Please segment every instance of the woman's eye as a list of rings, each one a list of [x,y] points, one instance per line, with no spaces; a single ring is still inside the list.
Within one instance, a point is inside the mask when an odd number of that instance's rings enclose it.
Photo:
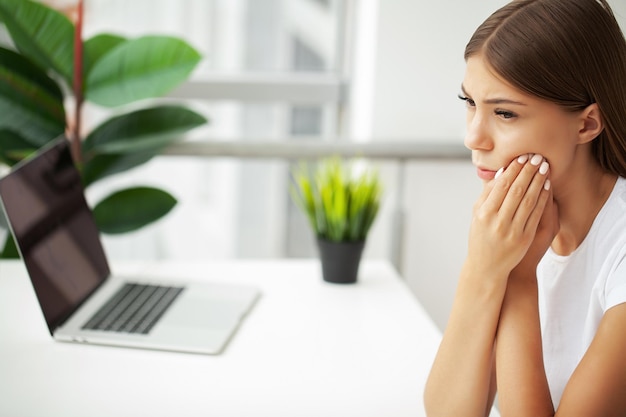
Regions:
[[[500,110],[496,110],[495,113],[496,115],[501,117],[505,119],[511,119],[516,117],[517,116],[515,113],[508,111]]]
[[[471,107],[475,107],[475,101],[470,98],[462,95],[458,95],[458,98],[466,103],[467,106]]]

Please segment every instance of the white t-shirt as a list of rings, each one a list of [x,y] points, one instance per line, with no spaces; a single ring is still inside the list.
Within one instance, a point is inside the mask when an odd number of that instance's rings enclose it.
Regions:
[[[626,301],[626,179],[619,178],[610,196],[598,214],[587,236],[578,248],[569,256],[558,256],[550,248],[538,265],[537,276],[539,287],[539,308],[545,369],[554,406],[558,406],[564,389],[573,372],[585,353],[595,335],[603,314],[612,307]]]

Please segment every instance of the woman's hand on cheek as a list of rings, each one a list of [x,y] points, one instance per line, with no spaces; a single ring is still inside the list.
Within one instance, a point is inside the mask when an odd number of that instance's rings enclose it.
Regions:
[[[522,260],[535,240],[539,223],[544,217],[544,209],[551,195],[548,177],[549,165],[540,155],[522,155],[509,164],[504,171],[500,171],[498,176],[487,185],[474,207],[472,223],[470,229],[469,258],[474,265],[478,265],[485,271],[498,273],[502,276],[507,276]],[[547,238],[537,242],[537,251]]]

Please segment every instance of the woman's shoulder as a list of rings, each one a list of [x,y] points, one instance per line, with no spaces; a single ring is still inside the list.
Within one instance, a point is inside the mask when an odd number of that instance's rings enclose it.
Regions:
[[[611,193],[604,206],[599,214],[607,214],[614,220],[622,219],[626,223],[626,178],[622,177],[618,177]]]
[[[626,250],[626,179],[619,176],[609,197],[595,219],[586,240],[590,247],[600,251],[606,257],[611,257],[611,255],[624,254]]]
[[[626,178],[624,177],[619,176],[616,181],[614,188],[613,193],[619,195],[622,199],[626,199]]]

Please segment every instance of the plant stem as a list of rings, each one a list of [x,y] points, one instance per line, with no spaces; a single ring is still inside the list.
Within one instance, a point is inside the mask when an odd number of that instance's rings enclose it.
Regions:
[[[74,61],[73,84],[73,90],[75,101],[75,111],[73,131],[70,138],[72,146],[71,147],[75,163],[80,166],[82,163],[81,140],[81,111],[83,100],[82,88],[83,56],[82,30],[83,20],[83,0],[78,0],[77,17],[75,28],[74,45]]]

